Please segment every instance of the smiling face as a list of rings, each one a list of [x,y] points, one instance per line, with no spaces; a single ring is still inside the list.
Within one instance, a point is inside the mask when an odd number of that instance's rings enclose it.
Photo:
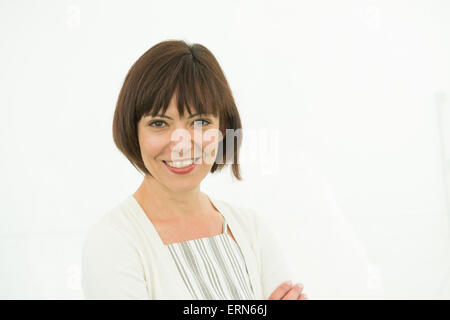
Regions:
[[[219,128],[219,118],[212,115],[201,115],[194,112],[191,116],[186,110],[182,118],[178,112],[174,95],[167,109],[165,114],[158,113],[155,117],[148,115],[141,118],[138,124],[138,138],[143,161],[152,178],[167,188],[173,191],[183,191],[197,188],[210,171],[213,165],[221,135]],[[189,165],[189,162],[175,163],[170,162],[190,159],[195,160],[194,165]],[[186,166],[185,168],[173,168]]]

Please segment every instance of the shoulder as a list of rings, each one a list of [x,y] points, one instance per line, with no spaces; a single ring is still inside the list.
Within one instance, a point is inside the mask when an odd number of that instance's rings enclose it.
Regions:
[[[89,228],[82,246],[82,276],[81,283],[86,298],[91,299],[147,299],[151,296],[146,287],[149,283],[146,273],[144,261],[145,257],[141,249],[142,247],[138,237],[133,219],[133,214],[127,206],[126,200],[117,205],[107,212]]]
[[[117,242],[126,240],[130,244],[135,243],[136,225],[137,222],[134,216],[133,208],[130,205],[130,198],[128,197],[115,205],[89,227],[84,242],[84,246],[90,245],[101,244],[105,246],[117,245]]]

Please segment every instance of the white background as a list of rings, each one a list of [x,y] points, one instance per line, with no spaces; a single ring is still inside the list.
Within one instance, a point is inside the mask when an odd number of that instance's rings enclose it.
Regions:
[[[80,283],[80,257],[82,241],[88,227],[114,206],[136,190],[142,178],[113,145],[111,124],[116,100],[126,73],[136,59],[154,44],[167,39],[178,39],[205,45],[213,52],[225,72],[235,97],[245,130],[256,132],[257,140],[244,136],[242,167],[244,182],[233,181],[229,169],[206,178],[200,189],[213,197],[255,209],[270,219],[300,277],[310,299],[413,299],[450,298],[449,260],[450,64],[450,1],[421,1],[228,1],[3,1],[0,9],[0,299],[83,299]]]

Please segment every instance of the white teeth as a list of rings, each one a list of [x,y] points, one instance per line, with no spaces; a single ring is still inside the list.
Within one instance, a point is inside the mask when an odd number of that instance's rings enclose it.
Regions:
[[[165,163],[172,167],[179,168],[183,168],[189,166],[193,164],[193,160],[185,160],[187,161],[183,161],[167,162],[169,161],[165,162]]]

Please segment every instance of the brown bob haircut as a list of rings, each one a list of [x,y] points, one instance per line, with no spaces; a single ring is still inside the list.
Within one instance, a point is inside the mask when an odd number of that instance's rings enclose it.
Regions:
[[[240,117],[231,90],[224,74],[218,62],[214,56],[205,46],[196,43],[190,44],[180,40],[168,40],[159,43],[150,48],[133,64],[125,78],[123,85],[119,94],[113,120],[113,139],[117,147],[133,165],[136,169],[145,175],[151,175],[145,166],[142,158],[138,138],[138,123],[142,117],[147,115],[156,116],[161,110],[165,113],[173,95],[176,95],[178,113],[183,117],[186,108],[191,116],[191,107],[197,112],[210,115],[219,116],[220,128],[223,138],[219,143],[216,158],[210,172],[221,171],[225,165],[231,162],[233,176],[242,181],[239,164],[239,151],[242,140],[242,127]],[[231,156],[226,154],[226,150],[235,150]]]

